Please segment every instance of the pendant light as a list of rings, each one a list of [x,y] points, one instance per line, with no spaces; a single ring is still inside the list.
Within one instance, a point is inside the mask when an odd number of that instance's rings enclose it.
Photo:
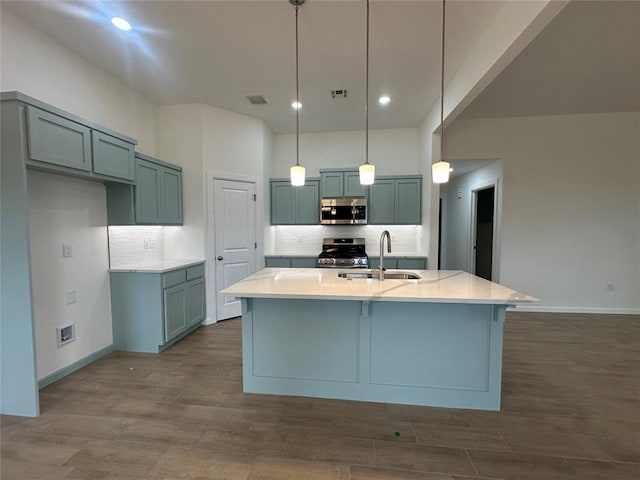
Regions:
[[[441,45],[442,49],[441,62],[441,88],[440,123],[440,148],[441,160],[438,162],[432,165],[432,179],[434,183],[445,183],[449,181],[450,163],[445,161],[444,152],[444,117],[443,113],[444,109],[444,79],[445,57],[445,4],[446,0],[442,0],[442,41]]]
[[[368,152],[369,154],[369,126],[368,128],[369,120],[368,116],[369,104],[369,0],[367,0],[366,5],[366,90],[366,102],[365,115],[366,119],[365,132],[365,163],[360,166],[359,169],[360,184],[365,185],[371,185],[374,183],[375,175],[375,166],[369,163]]]
[[[305,0],[288,0],[295,8],[295,37],[296,59],[296,100],[295,104],[296,118],[296,164],[290,168],[291,185],[296,186],[304,186],[305,182],[305,168],[300,165],[299,158],[299,111],[301,107],[299,96],[299,73],[298,34],[298,7],[303,4],[304,4]]]

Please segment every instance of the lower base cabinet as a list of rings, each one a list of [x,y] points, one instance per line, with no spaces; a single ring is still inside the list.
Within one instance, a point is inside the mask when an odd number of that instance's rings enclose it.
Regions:
[[[157,353],[175,342],[197,327],[206,316],[204,267],[203,263],[162,273],[124,272],[111,272],[110,276],[114,345],[115,350],[151,353]]]

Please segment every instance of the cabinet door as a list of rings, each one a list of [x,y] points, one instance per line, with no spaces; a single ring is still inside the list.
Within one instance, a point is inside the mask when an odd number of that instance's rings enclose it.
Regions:
[[[270,268],[291,268],[291,259],[287,257],[265,257],[265,267]]]
[[[296,187],[291,187],[294,189],[296,196],[296,224],[319,224],[320,218],[319,181],[315,180],[316,181],[307,181],[304,186]]]
[[[181,225],[183,223],[182,210],[182,174],[180,171],[168,168],[161,168],[160,172],[161,184],[160,194],[161,204],[161,224],[177,224]]]
[[[92,137],[93,161],[93,172],[100,174],[132,181],[135,179],[135,162],[134,145],[98,131],[92,130]]]
[[[365,185],[361,185],[360,180],[359,172],[344,172],[344,197],[365,197],[367,194],[367,188]]]
[[[397,267],[400,269],[412,269],[423,270],[427,268],[427,259],[424,257],[417,257],[413,258],[398,258],[397,263]]]
[[[27,111],[29,155],[28,159],[72,168],[83,171],[90,172],[92,168],[91,155],[91,140],[90,129],[83,125],[56,115],[28,106]]]
[[[294,192],[293,188],[289,182],[275,182],[271,182],[271,225],[290,225],[295,223]]]
[[[156,164],[139,159],[136,159],[136,180],[135,201],[136,223],[147,224],[157,224],[161,223],[160,196],[160,187],[161,183],[160,176],[160,167]]]
[[[374,184],[370,186],[369,193],[368,218],[368,223],[373,224],[393,224],[395,221],[395,180],[382,179],[376,180]]]
[[[186,284],[188,303],[188,309],[187,326],[191,326],[204,320],[205,318],[205,282],[204,278],[199,278],[199,279],[191,281]]]
[[[291,257],[291,267],[296,268],[317,268],[317,257]]]
[[[184,283],[170,288],[164,289],[164,311],[165,333],[165,342],[168,342],[187,328],[187,289]]]
[[[395,224],[421,224],[421,178],[411,178],[409,179],[397,179],[395,190]]]
[[[322,197],[325,198],[333,198],[340,197],[344,196],[344,172],[322,172],[321,175]]]

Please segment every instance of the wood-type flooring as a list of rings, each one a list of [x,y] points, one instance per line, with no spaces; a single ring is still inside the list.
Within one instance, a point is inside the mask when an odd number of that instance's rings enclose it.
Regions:
[[[480,480],[640,480],[640,320],[639,316],[508,313],[504,337],[502,411],[488,412],[242,393],[241,340],[239,318],[200,328],[160,355],[115,352],[40,391],[41,417],[33,418],[2,416],[0,479],[107,479],[350,480]]]

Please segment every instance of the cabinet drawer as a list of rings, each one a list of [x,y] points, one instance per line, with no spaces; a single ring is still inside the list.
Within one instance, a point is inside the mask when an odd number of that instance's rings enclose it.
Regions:
[[[198,264],[200,265],[195,265],[187,268],[186,271],[186,280],[189,281],[204,276],[204,264]]]
[[[184,268],[180,269],[165,273],[162,277],[162,284],[163,288],[167,288],[178,284],[186,282],[186,272]]]

